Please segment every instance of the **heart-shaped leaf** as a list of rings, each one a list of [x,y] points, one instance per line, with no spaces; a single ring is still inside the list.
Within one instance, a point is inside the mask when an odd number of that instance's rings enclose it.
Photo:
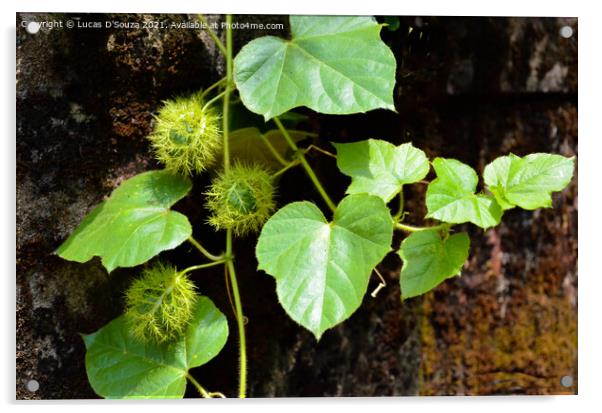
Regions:
[[[268,36],[253,40],[243,47],[234,60],[234,78],[242,100],[246,107],[253,112],[263,115],[267,120],[298,106],[306,106],[318,112],[330,114],[346,114],[363,112],[379,108],[394,110],[392,91],[395,83],[396,62],[393,54],[380,38],[380,26],[373,17],[291,16],[290,21],[292,38],[288,40],[272,36]]]
[[[475,193],[478,182],[478,177],[474,169],[463,163],[453,159],[436,158],[432,163],[438,177],[429,184],[426,195],[426,203],[428,211],[427,218],[433,218],[450,223],[459,223],[470,222],[483,228],[487,228],[499,224],[502,214],[502,209],[492,196]]]
[[[183,398],[186,386],[186,379],[189,369],[203,365],[216,356],[225,345],[228,335],[228,324],[226,318],[207,297],[198,297],[190,324],[184,334],[174,342],[160,344],[151,342],[143,343],[130,333],[126,316],[120,316],[96,332],[83,337],[87,349],[85,363],[89,381],[96,394],[106,398]]]
[[[295,202],[284,207],[271,217],[264,226],[257,245],[256,253],[260,268],[276,278],[279,301],[291,318],[311,331],[319,339],[324,331],[347,319],[359,306],[366,291],[372,270],[391,249],[393,226],[389,210],[380,198],[364,194],[346,196],[337,207],[332,222],[328,222],[317,206],[309,202]]]
[[[456,233],[443,240],[437,230],[426,230],[413,233],[404,240],[398,253],[403,261],[403,265],[400,277],[400,282],[402,297],[404,299],[424,294],[434,288],[446,279],[459,274],[464,263],[468,257],[470,240],[466,233]]]
[[[192,229],[187,217],[168,209],[191,190],[191,182],[188,178],[172,174],[163,170],[142,173],[122,183],[112,194],[109,199],[98,205],[81,223],[65,242],[55,252],[68,261],[85,262],[98,255],[108,272],[118,267],[131,267],[144,263],[162,251],[175,248],[187,239],[191,234]]]
[[[427,175],[430,167],[428,160],[424,152],[407,143],[397,146],[383,140],[369,139],[360,142],[341,144],[334,144],[337,151],[337,164],[342,173],[351,177],[352,181],[346,192],[350,194],[365,193],[378,196],[388,203],[401,190],[403,185],[420,181]]]
[[[567,158],[560,155],[541,153],[534,153],[521,158],[513,154],[507,156],[499,157],[485,167],[484,174],[485,183],[496,198],[498,202],[505,210],[517,206],[526,209],[531,210],[543,207],[550,207],[552,203],[551,192],[563,190],[572,179],[574,167],[574,157]]]

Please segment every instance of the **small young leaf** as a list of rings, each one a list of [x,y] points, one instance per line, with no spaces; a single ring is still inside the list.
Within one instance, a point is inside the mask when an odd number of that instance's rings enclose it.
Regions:
[[[485,229],[499,224],[503,212],[500,206],[492,196],[475,193],[478,181],[477,174],[471,167],[453,159],[436,158],[432,163],[438,177],[429,184],[426,195],[426,203],[428,211],[427,218],[434,218],[444,222],[455,223],[470,222]]]
[[[430,168],[428,160],[424,152],[407,143],[397,146],[382,140],[369,139],[364,141],[344,144],[334,144],[337,151],[337,164],[342,173],[351,177],[353,181],[347,190],[347,194],[366,193],[378,196],[386,202],[390,201],[395,195],[401,191],[403,185],[420,181],[426,176]]]
[[[499,157],[485,167],[484,174],[485,183],[496,198],[498,202],[505,210],[518,206],[524,209],[532,210],[543,207],[550,207],[552,203],[551,193],[565,188],[573,177],[574,157],[568,158],[559,155],[542,153],[534,153],[521,158],[513,154],[507,156]]]
[[[282,166],[270,151],[267,145],[262,138],[262,132],[257,128],[251,127],[231,131],[229,138],[231,158],[248,164],[259,163],[275,170],[282,168]],[[281,157],[287,159],[290,151],[290,148],[279,130],[275,129],[263,133],[263,137],[268,140]],[[298,142],[308,137],[308,132],[290,130],[289,133],[294,142]]]
[[[396,62],[393,54],[380,38],[381,26],[372,17],[290,16],[292,38],[287,40],[272,36],[261,37],[250,42],[244,46],[234,60],[234,79],[243,102],[248,109],[263,116],[267,120],[298,106],[306,106],[318,112],[330,114],[346,114],[363,112],[379,108],[394,110],[393,95]]]
[[[191,234],[192,229],[186,216],[168,209],[191,190],[191,182],[188,178],[173,174],[163,170],[142,173],[122,183],[112,194],[109,199],[101,203],[87,216],[70,236],[55,252],[64,259],[83,263],[97,256],[101,257],[102,263],[109,272],[118,267],[131,267],[144,263],[162,251],[175,248],[187,239]]]
[[[276,278],[279,301],[291,318],[309,330],[319,339],[323,332],[348,318],[359,306],[366,291],[372,270],[390,250],[393,230],[392,220],[389,211],[381,199],[365,194],[346,196],[335,210],[333,221],[329,223],[317,206],[309,202],[295,202],[284,207],[271,217],[264,226],[257,245],[256,254],[260,268]]]
[[[453,234],[446,239],[442,239],[437,230],[426,230],[413,233],[404,240],[398,253],[404,262],[400,276],[402,299],[418,296],[427,292],[434,288],[446,279],[459,274],[462,267],[468,256],[470,240],[466,233]]]
[[[196,302],[191,322],[183,335],[174,342],[159,344],[151,341],[143,342],[133,336],[129,330],[126,316],[120,316],[96,332],[83,337],[87,351],[85,361],[88,378],[93,389],[100,396],[107,398],[183,398],[186,386],[186,376],[189,369],[203,365],[216,356],[225,345],[228,335],[228,324],[224,315],[217,309],[209,298],[200,296]]]

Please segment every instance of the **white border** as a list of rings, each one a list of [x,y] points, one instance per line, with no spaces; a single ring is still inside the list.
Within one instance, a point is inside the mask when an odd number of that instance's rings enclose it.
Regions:
[[[286,408],[287,413],[314,409],[318,406],[365,409],[371,405],[384,411],[394,410],[421,411],[503,412],[522,407],[552,412],[594,411],[602,407],[601,370],[602,335],[599,316],[601,312],[602,276],[598,257],[602,254],[599,249],[601,229],[599,216],[602,172],[600,166],[602,131],[600,126],[602,106],[600,42],[600,14],[595,11],[594,1],[541,1],[507,0],[493,2],[460,0],[416,1],[348,0],[284,0],[276,1],[254,0],[178,0],[159,1],[155,0],[105,0],[97,2],[54,0],[21,0],[13,5],[2,1],[3,38],[1,61],[3,95],[0,99],[3,130],[1,153],[3,157],[1,186],[2,194],[3,239],[1,261],[8,269],[1,275],[4,282],[3,325],[6,329],[0,343],[6,362],[0,377],[3,400],[9,408],[42,409],[49,412],[70,410],[103,411],[107,409],[144,409],[150,412],[162,411],[171,406],[191,411],[232,409],[250,411],[261,411]],[[422,15],[549,16],[579,16],[579,131],[582,139],[579,151],[579,187],[581,198],[579,214],[579,246],[579,396],[535,397],[479,397],[348,399],[268,399],[243,401],[212,402],[208,405],[197,401],[129,403],[103,402],[15,402],[14,319],[14,275],[15,181],[15,120],[14,97],[15,15],[16,11],[81,12],[224,13],[257,14],[363,14]]]
[[[462,0],[417,1],[347,0],[307,0],[297,1],[255,0],[251,1],[239,0],[191,0],[169,1],[144,0],[84,2],[73,0],[48,1],[44,0],[21,0],[19,6],[20,11],[73,12],[137,12],[170,13],[224,13],[233,12],[241,14],[331,14],[375,15],[382,14],[405,15],[436,15],[541,16],[576,16],[578,9],[576,2],[549,0],[543,2],[518,0],[506,0],[502,2],[482,2]]]

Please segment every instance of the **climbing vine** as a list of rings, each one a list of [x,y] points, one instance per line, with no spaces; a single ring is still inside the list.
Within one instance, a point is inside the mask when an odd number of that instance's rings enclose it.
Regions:
[[[228,277],[236,320],[239,357],[239,398],[247,395],[247,342],[242,292],[238,286],[233,237],[259,233],[256,248],[258,268],[274,278],[279,302],[291,318],[314,334],[318,341],[327,330],[343,322],[359,308],[377,265],[392,251],[401,258],[400,299],[420,296],[451,277],[458,276],[469,254],[470,240],[466,232],[456,231],[455,224],[471,223],[485,230],[499,224],[505,211],[516,207],[531,210],[552,206],[552,193],[564,189],[572,179],[575,159],[554,154],[536,153],[521,157],[511,154],[497,158],[485,167],[481,178],[472,167],[456,160],[438,157],[430,161],[424,152],[409,142],[396,146],[382,139],[334,143],[335,155],[317,146],[301,144],[315,134],[293,128],[299,115],[291,110],[304,106],[322,114],[343,115],[379,109],[394,110],[395,56],[380,37],[381,25],[372,17],[328,17],[290,16],[290,39],[266,36],[251,41],[234,57],[230,14],[226,18],[225,44],[214,32],[209,32],[225,60],[226,76],[204,90],[166,102],[159,108],[149,140],[156,158],[165,168],[141,173],[122,183],[107,199],[91,211],[56,252],[63,259],[84,263],[97,255],[109,273],[119,267],[144,266],[127,291],[125,313],[85,338],[87,375],[96,394],[108,398],[182,398],[189,380],[202,397],[223,397],[223,393],[206,390],[189,372],[218,355],[230,335],[226,318],[210,299],[197,293],[189,274],[222,265]],[[202,194],[209,213],[205,220],[217,231],[226,232],[223,251],[212,253],[195,238],[189,218],[170,208],[190,192],[193,176],[212,172],[213,180]],[[274,196],[284,171],[301,166],[328,210],[324,211],[310,199],[291,203],[278,209]],[[305,156],[310,149],[335,157],[340,172],[352,179],[342,200],[333,200]],[[432,167],[435,176],[426,189],[427,224],[419,227],[404,223],[404,187],[424,182]],[[204,260],[186,269],[153,258],[188,241]],[[233,128],[241,109],[239,99],[244,109],[263,116],[273,129],[265,131],[253,127]],[[391,248],[394,230],[407,234],[398,250]]]

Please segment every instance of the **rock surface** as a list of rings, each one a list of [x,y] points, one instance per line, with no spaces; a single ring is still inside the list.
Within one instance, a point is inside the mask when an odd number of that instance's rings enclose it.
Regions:
[[[308,332],[293,323],[277,304],[272,277],[256,272],[252,238],[236,241],[240,281],[248,323],[250,396],[371,396],[433,394],[540,394],[577,392],[577,177],[568,188],[554,198],[554,208],[534,212],[510,211],[500,227],[485,232],[466,226],[472,237],[471,256],[461,277],[448,281],[427,296],[400,303],[398,281],[401,262],[392,253],[379,267],[389,285],[374,299],[367,295],[361,308],[347,322],[327,333],[318,344]],[[108,276],[97,259],[85,265],[63,261],[52,254],[88,211],[122,181],[142,171],[160,167],[152,160],[145,137],[152,128],[152,116],[161,100],[211,85],[224,72],[218,51],[207,34],[192,30],[52,29],[30,35],[19,22],[75,18],[71,16],[19,14],[17,22],[17,399],[96,397],[86,380],[83,344],[78,334],[94,331],[122,312],[122,294],[137,270],[120,268]],[[571,156],[577,154],[577,20],[563,19],[403,17],[398,31],[383,30],[383,38],[392,48],[398,61],[397,114],[380,111],[342,118],[311,114],[306,126],[320,133],[320,145],[377,137],[396,143],[411,141],[430,155],[456,157],[480,170],[499,154],[545,151]],[[236,339],[233,335],[219,357],[193,373],[210,389],[236,394]],[[217,252],[223,243],[204,223],[205,211],[197,205],[207,178],[197,178],[195,192],[177,207],[188,214],[203,241]],[[202,293],[211,297],[235,327],[219,269],[195,278]],[[289,186],[280,189],[280,204],[316,195],[301,170],[291,170],[283,179]],[[312,156],[311,160],[335,198],[340,197],[348,183],[328,157]],[[79,21],[189,21],[188,15],[81,15]],[[417,186],[406,192],[408,220],[419,224],[424,212],[424,187]],[[184,245],[165,257],[184,266],[195,261],[194,252]],[[235,45],[264,34],[251,30],[235,32]],[[282,16],[239,16],[245,20],[285,22]],[[560,378],[567,375],[575,378],[571,387],[561,387]],[[41,385],[34,393],[27,388],[32,379]],[[562,37],[564,27],[573,29],[570,38]]]

